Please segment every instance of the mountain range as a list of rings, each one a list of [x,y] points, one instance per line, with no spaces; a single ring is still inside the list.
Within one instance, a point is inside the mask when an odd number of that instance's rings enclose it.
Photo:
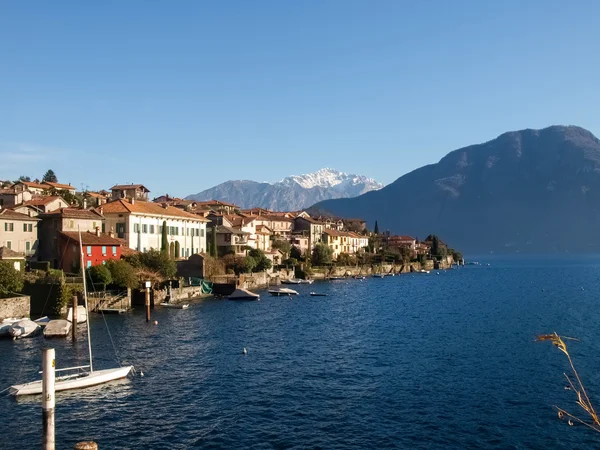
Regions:
[[[302,175],[290,176],[274,183],[259,182],[246,180],[234,180],[225,182],[214,187],[186,197],[187,200],[202,201],[216,199],[234,204],[244,208],[260,207],[277,211],[294,211],[303,209],[323,200],[339,198],[354,197],[370,191],[380,189],[383,185],[370,178],[341,172],[328,168],[324,168],[314,173]]]
[[[379,229],[424,238],[427,234],[435,233],[454,247],[471,253],[490,252],[600,252],[600,141],[590,132],[577,126],[552,126],[541,130],[529,129],[505,133],[488,142],[463,148],[450,152],[437,163],[425,166],[406,174],[382,189],[349,199],[326,200],[315,205],[309,211],[366,219],[371,227],[378,221]]]

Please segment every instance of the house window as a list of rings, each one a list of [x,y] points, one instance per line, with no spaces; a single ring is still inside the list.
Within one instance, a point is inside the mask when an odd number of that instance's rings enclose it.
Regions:
[[[119,238],[123,238],[125,234],[125,223],[117,223],[116,226],[116,231]]]
[[[186,235],[189,236],[189,228],[187,228],[186,231]]]
[[[112,255],[115,256],[116,256],[117,252],[117,248],[116,246],[112,246]]]
[[[175,227],[175,235],[179,235],[179,227]]]
[[[89,268],[93,265],[92,264],[91,260],[88,260],[86,266],[88,268]]]
[[[91,246],[87,246],[87,255],[90,256],[91,256],[92,252],[92,248]]]
[[[146,253],[147,252],[147,248],[145,246],[143,249],[143,253]]]
[[[203,237],[205,236],[205,231],[206,230],[202,229],[200,231],[200,236]]]
[[[154,225],[150,225],[149,228],[149,232],[150,234],[154,234],[155,232],[155,227]]]
[[[6,241],[6,248],[11,249],[12,249],[12,242],[10,241]]]
[[[140,231],[140,225],[136,223],[135,225],[134,223],[134,233],[139,233]]]
[[[14,223],[9,223],[5,222],[5,231],[10,232],[14,231]]]
[[[28,241],[25,242],[26,251],[30,251],[31,249],[31,243]]]
[[[92,225],[92,229],[95,230],[96,228],[96,222],[94,221]]]
[[[27,224],[23,224],[23,231],[26,232],[27,230]]]
[[[102,224],[101,229],[102,233],[105,233],[105,224],[103,221]]]
[[[106,246],[102,246],[102,256],[106,256]]]
[[[148,226],[147,224],[143,224],[142,227],[142,232],[144,233],[148,233]]]
[[[32,232],[33,230],[33,226],[32,224],[28,224],[28,232]]]

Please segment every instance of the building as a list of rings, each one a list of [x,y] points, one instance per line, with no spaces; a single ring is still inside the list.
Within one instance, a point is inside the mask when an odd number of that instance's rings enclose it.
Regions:
[[[124,239],[128,247],[142,252],[146,252],[151,249],[161,249],[162,232],[163,226],[166,226],[170,253],[176,258],[186,258],[196,253],[205,252],[206,248],[206,227],[207,219],[187,212],[175,207],[144,201],[139,201],[132,198],[116,200],[101,206],[98,210],[104,216],[106,230],[113,230],[118,238]]]
[[[68,207],[47,213],[43,213],[38,216],[41,220],[39,227],[40,250],[38,259],[42,261],[50,261],[53,268],[62,267],[61,258],[61,252],[59,244],[59,234],[66,232],[80,232],[84,233],[90,231],[94,232],[97,229],[103,230],[104,222],[104,218],[98,211],[75,208],[68,208]]]
[[[273,232],[271,229],[264,225],[257,225],[255,230],[256,240],[256,248],[263,251],[263,252],[267,252],[271,251],[271,239]]]
[[[4,189],[0,189],[0,207],[9,207],[21,204],[32,199],[32,194],[27,190],[23,191],[19,191],[13,188],[8,188]]]
[[[36,196],[30,200],[23,203],[22,206],[31,206],[39,209],[42,213],[46,213],[58,210],[63,208],[67,208],[69,205],[62,197],[58,196]]]
[[[402,248],[408,248],[411,252],[412,255],[416,255],[416,239],[409,236],[402,236],[395,235],[391,236],[387,236],[385,239],[385,242],[389,248],[398,250]]]
[[[195,209],[200,210],[210,210],[221,213],[229,215],[233,214],[240,209],[238,206],[233,204],[216,200],[211,200],[209,201],[199,201],[195,202]]]
[[[5,247],[19,253],[28,258],[34,258],[38,249],[38,225],[39,219],[7,209],[0,209],[0,247]]]
[[[299,233],[293,233],[290,241],[291,245],[299,249],[300,253],[303,255],[311,254],[310,244],[309,246],[310,239],[308,235],[301,232]]]
[[[111,188],[111,196],[112,200],[127,199],[131,199],[144,201],[148,201],[148,195],[150,191],[144,186],[140,184],[130,184],[128,185],[116,185]]]
[[[42,182],[41,184],[46,187],[47,190],[61,191],[66,191],[69,193],[74,195],[76,192],[76,188],[72,186],[69,184],[64,184],[52,182],[49,182],[45,181],[47,182]]]
[[[368,246],[368,237],[352,232],[340,231],[332,229],[325,229],[323,235],[323,242],[333,250],[333,256],[335,260],[342,253],[354,255],[364,252],[364,247]]]
[[[249,246],[249,237],[250,233],[224,225],[216,225],[218,255],[221,255],[232,252],[238,255],[246,254],[245,253],[244,247]]]
[[[37,194],[41,195],[49,188],[48,185],[40,184],[41,183],[23,181],[19,181],[10,187],[16,190],[21,192],[28,191],[32,194]]]
[[[86,203],[83,207],[89,206],[93,207],[97,207],[107,203],[108,199],[106,195],[100,193],[94,192],[89,192],[89,191],[85,193],[84,200]]]
[[[294,218],[294,229],[295,233],[301,232],[308,237],[308,251],[311,253],[317,243],[321,243],[325,227],[324,223],[318,221],[306,216],[302,215]]]
[[[72,231],[58,232],[59,259],[60,263],[58,268],[66,272],[77,273],[81,266],[81,250],[83,250],[84,263],[86,268],[101,264],[105,264],[108,260],[121,258],[124,241],[116,238],[110,234],[101,233],[99,226],[95,231],[86,231],[81,233]]]
[[[3,246],[0,249],[0,261],[3,261],[11,263],[15,270],[20,271],[23,269],[22,264],[25,256],[21,253],[16,252]]]
[[[260,215],[256,216],[248,216],[246,217],[255,221],[256,226],[265,226],[272,231],[273,236],[281,237],[285,240],[289,240],[291,236],[293,229],[293,220],[289,218],[283,216],[271,215]]]

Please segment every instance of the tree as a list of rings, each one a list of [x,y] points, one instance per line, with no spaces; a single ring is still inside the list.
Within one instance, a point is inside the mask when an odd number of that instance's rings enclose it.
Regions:
[[[0,261],[0,295],[5,296],[9,294],[14,293],[20,292],[23,288],[23,277],[21,272],[15,269],[12,262],[4,261]]]
[[[112,283],[123,288],[135,288],[139,286],[139,280],[136,271],[133,266],[124,260],[108,260],[105,267],[108,269],[112,278]]]
[[[352,257],[350,254],[346,253],[340,253],[338,257],[337,258],[336,262],[338,265],[347,266],[351,266],[356,264],[356,258]]]
[[[168,255],[169,246],[168,241],[167,226],[166,221],[163,221],[161,235],[161,252],[166,254]]]
[[[290,258],[295,258],[293,259],[299,260],[302,258],[302,254],[300,249],[299,248],[295,246],[291,246],[290,253]]]
[[[379,234],[379,229],[377,219],[375,222],[374,230],[374,234],[377,235]]]
[[[279,249],[283,254],[287,255],[289,254],[291,250],[291,246],[290,242],[281,240],[275,240],[272,244],[272,248],[277,249]]]
[[[177,266],[174,260],[165,253],[152,249],[145,253],[139,253],[139,259],[143,268],[159,273],[166,279],[170,279],[174,277],[177,271]]]
[[[102,284],[107,285],[112,282],[112,276],[110,270],[104,265],[97,265],[93,266],[87,271],[93,283],[98,284]]]
[[[216,258],[218,255],[217,234],[217,229],[216,225],[212,227],[211,238],[210,255]]]
[[[252,249],[248,252],[248,256],[254,259],[256,263],[253,271],[260,272],[268,270],[272,267],[272,262],[266,256],[262,250],[256,249]]]
[[[57,183],[58,181],[57,177],[52,169],[49,169],[44,175],[42,179],[42,182],[50,182]]]
[[[312,264],[315,266],[321,266],[332,262],[333,251],[330,247],[325,244],[321,243],[317,243],[313,249],[312,258]]]
[[[31,178],[28,176],[21,175],[16,181],[15,179],[15,183],[22,182],[31,182]]]

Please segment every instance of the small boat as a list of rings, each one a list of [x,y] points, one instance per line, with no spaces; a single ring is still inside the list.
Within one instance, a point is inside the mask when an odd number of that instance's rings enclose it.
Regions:
[[[373,274],[373,277],[376,278],[383,278],[386,276],[383,274],[379,273],[377,274]]]
[[[355,276],[352,278],[359,280],[364,280],[367,278],[364,276],[357,276],[359,275]]]
[[[189,304],[177,303],[172,303],[164,302],[159,304],[161,305],[161,306],[166,308],[179,309],[185,309],[189,308]]]
[[[302,284],[302,281],[304,280],[296,279],[282,279],[281,282],[283,284]]]
[[[11,336],[10,331],[12,324],[22,319],[14,318],[7,318],[0,322],[0,337],[9,337]]]
[[[311,279],[299,279],[297,280],[301,282],[298,284],[311,284],[315,281]]]
[[[327,280],[334,281],[344,280],[347,278],[344,276],[332,276],[327,278],[329,279]]]
[[[79,305],[77,307],[77,323],[84,323],[87,321],[87,317],[86,310],[85,306]],[[72,322],[73,311],[73,307],[69,307],[67,313],[67,321]]]
[[[57,320],[52,320],[47,323],[43,331],[43,335],[47,338],[58,337],[66,337],[71,330],[73,324],[69,321],[64,319],[59,319]]]
[[[245,289],[237,289],[231,294],[227,297],[231,300],[259,300],[260,296],[260,295],[251,292]]]
[[[328,294],[323,293],[311,292],[310,291],[310,296],[327,296]]]
[[[431,271],[427,270],[422,269],[417,272],[420,273],[429,274],[430,272]]]
[[[286,288],[277,288],[279,289],[274,289],[268,290],[268,293],[273,296],[286,296],[296,295],[300,294],[296,291],[292,289]]]
[[[50,321],[50,319],[46,316],[44,316],[33,321],[38,324],[42,327],[45,327]]]
[[[40,325],[34,322],[29,319],[23,319],[16,322],[12,323],[9,330],[9,334],[14,338],[12,339],[18,339],[34,335],[36,333],[41,329]]]

